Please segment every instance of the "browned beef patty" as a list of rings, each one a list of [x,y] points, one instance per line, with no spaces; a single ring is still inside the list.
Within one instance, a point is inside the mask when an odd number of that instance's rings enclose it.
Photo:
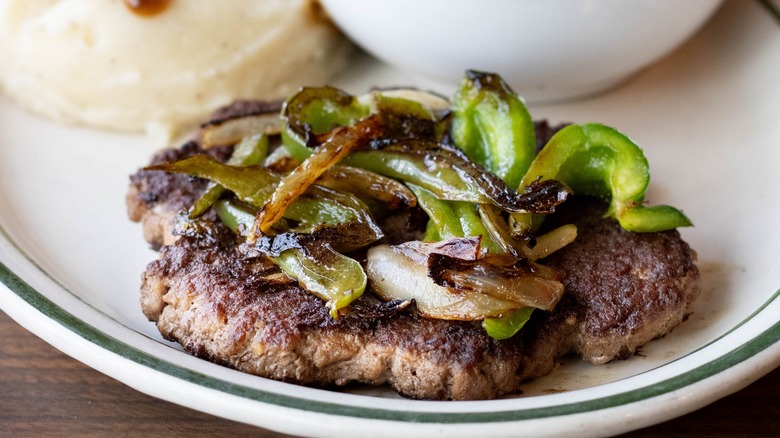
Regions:
[[[382,302],[369,290],[351,305],[347,313],[334,321],[322,301],[306,292],[270,262],[262,258],[247,259],[239,253],[237,238],[222,226],[209,239],[192,237],[169,238],[171,220],[177,210],[189,206],[203,189],[204,183],[180,176],[141,171],[132,177],[127,206],[132,219],[144,222],[145,236],[155,247],[163,245],[158,260],[149,264],[143,276],[141,303],[145,315],[157,325],[164,338],[178,342],[191,354],[259,376],[301,384],[323,386],[361,382],[371,384],[388,384],[404,396],[428,399],[487,399],[519,391],[524,381],[550,373],[563,355],[573,353],[594,364],[631,356],[639,346],[670,331],[684,319],[700,290],[699,273],[694,263],[696,255],[675,231],[645,234],[625,232],[614,220],[603,218],[604,205],[592,199],[572,199],[547,220],[546,227],[575,222],[579,234],[575,242],[542,261],[563,274],[566,293],[553,312],[536,311],[527,326],[515,337],[500,342],[489,337],[478,323],[427,319],[416,314],[413,307],[403,310]],[[154,162],[177,159],[200,151],[193,142],[180,149],[159,153]],[[224,159],[228,150],[211,151]]]
[[[638,347],[655,338],[662,336],[680,323],[690,312],[691,306],[701,289],[699,272],[695,264],[696,254],[675,230],[656,233],[634,233],[623,230],[615,220],[602,217],[607,206],[590,198],[579,199],[575,197],[563,205],[548,221],[547,227],[569,223],[577,224],[578,234],[576,241],[541,261],[557,270],[564,276],[565,294],[554,313],[571,311],[575,316],[577,329],[569,340],[570,348],[592,364],[603,364],[615,358],[626,358],[632,355]]]
[[[522,382],[551,372],[561,356],[572,352],[595,364],[630,356],[637,348],[656,337],[662,336],[683,320],[699,290],[699,276],[688,247],[675,231],[650,234],[625,233],[614,221],[601,218],[601,210],[590,204],[573,216],[580,231],[577,241],[544,261],[564,273],[566,294],[553,313],[538,311],[518,336],[504,342],[491,339],[477,323],[435,320],[420,317],[413,311],[390,311],[369,291],[352,305],[350,312],[334,321],[321,301],[303,290],[268,261],[260,258],[246,259],[239,254],[235,237],[226,231],[215,240],[184,237],[162,249],[159,259],[147,266],[141,290],[143,312],[156,324],[165,338],[179,342],[189,353],[250,373],[279,380],[312,385],[345,384],[352,381],[374,384],[388,383],[405,396],[432,399],[486,399],[519,391]]]

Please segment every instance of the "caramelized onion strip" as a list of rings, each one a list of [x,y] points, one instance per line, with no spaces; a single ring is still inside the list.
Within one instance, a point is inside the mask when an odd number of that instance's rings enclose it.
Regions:
[[[315,152],[306,159],[289,174],[283,178],[269,200],[257,215],[253,229],[249,237],[250,242],[256,241],[259,236],[268,232],[272,225],[283,216],[286,208],[301,195],[327,170],[355,150],[361,147],[371,139],[381,133],[381,125],[379,119],[375,117],[369,117],[350,127],[335,128],[329,140],[318,147]]]

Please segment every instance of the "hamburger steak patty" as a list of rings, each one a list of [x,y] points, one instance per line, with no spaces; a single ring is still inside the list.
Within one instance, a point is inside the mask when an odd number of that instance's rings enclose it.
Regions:
[[[316,386],[341,385],[353,382],[388,384],[404,396],[427,399],[488,399],[519,391],[523,382],[552,372],[562,355],[573,353],[594,364],[631,356],[642,344],[667,333],[684,319],[700,290],[699,273],[694,263],[695,254],[675,231],[645,234],[625,232],[614,220],[601,217],[606,206],[594,199],[570,199],[544,224],[549,227],[572,222],[579,228],[576,241],[541,261],[562,273],[566,292],[553,312],[536,311],[518,335],[502,342],[489,337],[477,322],[450,321],[422,318],[411,308],[399,309],[396,303],[383,303],[369,290],[349,306],[348,312],[335,321],[321,300],[304,291],[272,263],[262,258],[244,258],[238,249],[239,239],[219,224],[208,238],[188,237],[170,238],[170,221],[177,210],[190,204],[203,188],[202,183],[189,178],[142,170],[132,177],[128,203],[131,218],[152,224],[144,234],[154,247],[163,245],[157,260],[149,264],[142,277],[141,308],[166,339],[179,342],[188,353],[246,372],[283,381]],[[169,160],[193,153],[198,145],[194,144],[158,155],[154,161]]]

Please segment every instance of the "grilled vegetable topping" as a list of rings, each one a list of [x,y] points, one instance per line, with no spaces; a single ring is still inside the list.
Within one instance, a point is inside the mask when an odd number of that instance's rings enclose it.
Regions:
[[[533,121],[523,102],[498,75],[469,71],[455,94],[451,110],[445,98],[416,90],[382,90],[358,98],[333,87],[303,88],[284,103],[279,117],[265,112],[210,122],[201,127],[201,141],[204,147],[235,144],[233,155],[226,164],[203,155],[146,168],[206,178],[212,182],[186,215],[196,234],[203,214],[212,207],[225,225],[247,240],[242,249],[247,257],[268,257],[303,288],[324,301],[334,319],[370,286],[384,300],[410,303],[424,317],[480,321],[489,335],[499,340],[513,336],[530,319],[533,309],[552,310],[565,291],[559,274],[538,261],[575,240],[578,231],[567,224],[543,235],[536,235],[541,219],[574,193],[609,198],[609,214],[627,230],[645,232],[691,225],[683,214],[670,206],[647,207],[642,204],[649,179],[647,159],[632,141],[614,129],[595,124],[567,126],[555,135],[537,156]],[[384,235],[378,224],[388,213],[418,206],[429,216],[423,240],[394,245],[377,244]],[[280,135],[282,144],[270,152],[268,135]],[[358,260],[345,254],[358,250],[365,255],[365,271]]]

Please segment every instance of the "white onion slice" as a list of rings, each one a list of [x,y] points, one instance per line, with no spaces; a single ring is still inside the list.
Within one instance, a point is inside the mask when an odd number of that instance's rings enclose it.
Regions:
[[[435,284],[427,273],[427,266],[414,260],[401,249],[387,245],[380,245],[368,250],[366,271],[374,291],[386,300],[415,300],[418,311],[424,316],[437,319],[456,320],[481,320],[488,317],[499,317],[522,307],[520,304],[472,291],[458,291]]]

